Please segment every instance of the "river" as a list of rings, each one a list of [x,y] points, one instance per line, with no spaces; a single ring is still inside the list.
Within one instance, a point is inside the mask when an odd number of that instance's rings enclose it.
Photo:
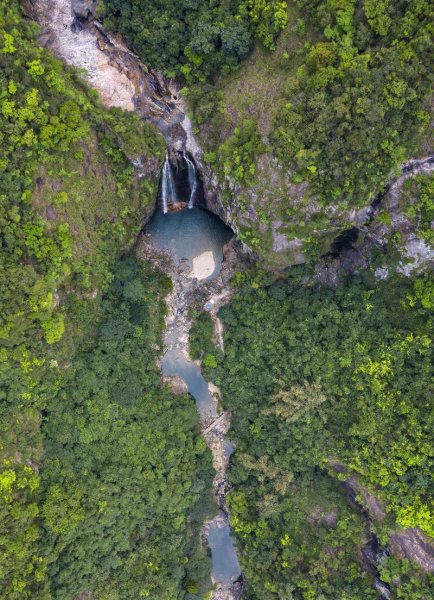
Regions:
[[[230,424],[228,415],[220,410],[217,390],[204,379],[199,365],[191,360],[188,354],[189,309],[195,292],[200,288],[208,289],[210,283],[216,280],[221,272],[224,245],[232,235],[231,231],[217,216],[198,208],[186,209],[165,214],[161,209],[157,211],[146,228],[150,244],[158,251],[170,257],[169,268],[173,283],[173,290],[168,299],[168,313],[165,337],[165,352],[161,364],[163,375],[182,379],[195,400],[204,437],[212,453],[216,475],[214,479],[214,491],[218,506],[217,515],[204,525],[203,533],[210,547],[212,562],[212,579],[215,585],[212,600],[233,600],[240,597],[242,585],[242,576],[230,527],[225,501],[225,496],[230,487],[226,478],[230,457],[235,449],[225,435]],[[208,299],[213,302],[212,294]]]

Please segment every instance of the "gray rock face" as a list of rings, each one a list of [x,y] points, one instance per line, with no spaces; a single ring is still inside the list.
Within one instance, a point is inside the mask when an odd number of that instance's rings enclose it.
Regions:
[[[421,570],[427,573],[434,571],[434,548],[427,540],[419,529],[415,528],[407,528],[390,536],[389,541],[390,549],[394,555],[403,558],[416,562],[420,566]]]
[[[417,238],[415,234],[410,234],[402,250],[402,259],[396,270],[406,276],[408,276],[414,271],[418,272],[432,266],[434,259],[434,249],[424,240]]]
[[[377,578],[376,579],[375,577],[374,586],[380,593],[380,600],[389,600],[391,597],[391,592],[388,586]]]
[[[389,271],[388,267],[381,267],[376,269],[374,274],[377,281],[386,280],[389,276]]]
[[[176,86],[158,73],[149,69],[117,38],[110,38],[99,23],[90,18],[96,10],[98,0],[25,0],[27,13],[37,20],[41,28],[40,43],[51,50],[68,64],[86,70],[88,83],[99,92],[103,103],[106,107],[117,107],[127,111],[135,111],[143,118],[155,124],[164,135],[169,145],[180,150],[184,149],[189,133],[183,129],[182,125],[186,118],[179,100],[179,92]],[[73,27],[77,17],[88,22],[82,27]]]
[[[417,564],[425,573],[434,572],[434,546],[431,539],[426,538],[419,528],[406,528],[390,535],[388,542],[388,551],[394,556],[407,559]],[[344,486],[348,493],[348,498],[353,504],[362,501],[362,507],[371,520],[375,522],[382,522],[386,516],[386,508],[383,502],[378,499],[375,495],[362,486],[355,476],[349,476],[345,481]],[[335,471],[342,474],[347,472],[347,467],[341,463],[330,459],[329,464]]]
[[[98,2],[98,0],[72,0],[72,8],[73,12],[78,18],[85,19],[95,16],[96,11]]]

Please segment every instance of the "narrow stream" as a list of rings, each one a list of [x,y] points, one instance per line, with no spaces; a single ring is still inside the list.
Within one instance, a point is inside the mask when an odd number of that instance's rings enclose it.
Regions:
[[[162,360],[162,371],[165,376],[177,376],[184,381],[195,400],[204,437],[213,454],[213,463],[216,470],[214,489],[219,508],[217,515],[203,527],[211,553],[212,561],[212,579],[217,588],[212,596],[213,600],[234,600],[241,595],[241,571],[231,533],[224,497],[228,488],[227,473],[230,457],[234,450],[233,444],[225,438],[225,430],[212,425],[224,418],[214,395],[214,391],[202,375],[200,367],[189,358],[188,351],[189,309],[192,292],[218,277],[222,265],[224,244],[231,238],[232,232],[216,215],[194,207],[176,212],[157,211],[147,227],[150,243],[157,250],[171,256],[173,267],[171,274],[174,288],[168,302],[169,314],[165,336],[166,351]]]

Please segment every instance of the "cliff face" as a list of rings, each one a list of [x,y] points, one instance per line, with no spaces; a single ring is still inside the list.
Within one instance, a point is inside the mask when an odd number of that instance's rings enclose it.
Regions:
[[[41,42],[69,64],[86,70],[89,82],[99,93],[105,105],[135,112],[158,127],[173,151],[187,150],[194,158],[202,175],[207,208],[220,216],[236,233],[248,253],[260,260],[268,268],[277,269],[305,262],[310,258],[333,252],[333,243],[343,231],[352,230],[356,232],[357,244],[350,243],[346,250],[356,249],[356,254],[346,261],[347,266],[369,263],[370,248],[384,247],[399,234],[398,250],[401,258],[394,267],[408,275],[413,269],[423,269],[433,261],[434,251],[427,241],[418,237],[417,223],[410,223],[405,215],[406,204],[399,201],[401,188],[407,179],[418,174],[430,174],[434,167],[430,156],[405,162],[389,177],[390,185],[385,193],[354,206],[342,200],[325,204],[318,201],[307,181],[299,180],[297,174],[285,168],[271,152],[269,143],[276,108],[284,81],[281,75],[268,68],[269,55],[257,50],[234,77],[220,83],[225,114],[214,123],[205,122],[198,130],[197,142],[178,86],[144,65],[118,38],[108,36],[94,17],[97,2],[78,0],[27,0],[28,11],[41,25]],[[217,150],[217,163],[210,161],[209,156],[229,140],[246,118],[256,120],[262,146],[252,160],[251,173],[241,181],[223,169]],[[132,163],[141,170],[137,159]]]
[[[417,191],[410,199],[403,194],[403,185],[416,176],[430,177],[434,169],[434,156],[408,160],[399,167],[398,174],[392,176],[386,190],[373,201],[358,209],[343,205],[330,205],[325,209],[313,198],[305,199],[308,182],[292,183],[277,160],[268,153],[259,157],[257,165],[257,182],[250,186],[241,186],[202,162],[202,172],[204,177],[208,208],[215,212],[237,232],[249,250],[268,267],[274,269],[304,263],[313,255],[318,259],[322,255],[329,256],[328,265],[335,257],[335,247],[343,232],[354,231],[356,239],[340,249],[346,251],[345,256],[334,265],[349,270],[369,264],[370,251],[374,248],[385,249],[390,243],[395,246],[400,256],[393,268],[406,275],[425,270],[434,263],[434,247],[420,235],[417,221],[408,219],[407,211],[409,204],[418,205]],[[292,212],[297,212],[297,223],[289,227],[285,215]]]
[[[374,246],[383,247],[393,239],[401,255],[401,269],[407,273],[407,263],[423,269],[432,259],[432,249],[418,234],[415,220],[407,229],[406,205],[396,200],[406,178],[432,172],[431,158],[434,153],[429,123],[429,107],[424,106],[426,122],[421,129],[405,130],[405,123],[400,122],[401,134],[397,129],[392,133],[401,145],[391,161],[386,142],[372,139],[371,113],[357,121],[357,105],[368,105],[370,111],[378,112],[379,131],[388,130],[393,119],[387,111],[390,105],[377,105],[368,98],[348,99],[360,83],[336,82],[337,91],[326,88],[328,74],[321,72],[325,80],[312,81],[302,103],[299,82],[316,68],[314,59],[307,50],[317,44],[320,31],[307,23],[309,10],[300,11],[295,7],[306,3],[298,2],[288,6],[288,25],[282,33],[273,52],[258,47],[236,72],[218,78],[214,96],[215,112],[199,116],[204,120],[199,126],[198,137],[206,158],[204,172],[213,194],[210,205],[219,197],[222,213],[233,222],[247,245],[271,268],[286,267],[332,251],[333,242],[342,231],[357,228]],[[246,146],[252,145],[252,137],[246,140],[239,132],[244,123],[255,123],[261,141],[249,156]],[[240,179],[237,172],[223,163],[237,160],[241,153],[243,165],[247,156],[252,168]],[[349,170],[354,157],[365,156],[366,169],[357,167],[351,173],[352,177],[342,183],[342,173]],[[299,113],[309,114],[316,111],[315,123],[310,129]],[[343,110],[336,122],[342,129],[335,131],[326,129],[338,110]],[[301,148],[304,134],[309,135],[312,153]],[[322,39],[315,52],[327,51],[333,46]],[[329,148],[339,146],[338,156],[333,162]],[[387,95],[387,91],[380,88],[375,93]],[[346,66],[339,77],[346,78]],[[321,139],[315,147],[316,132]],[[299,103],[298,112],[290,112]],[[366,174],[372,166],[372,178]],[[309,169],[313,177],[305,177]],[[323,186],[321,180],[330,182]]]

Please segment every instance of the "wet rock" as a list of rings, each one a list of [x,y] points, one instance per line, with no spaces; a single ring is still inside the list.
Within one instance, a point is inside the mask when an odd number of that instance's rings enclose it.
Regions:
[[[389,555],[388,551],[383,549],[380,545],[378,539],[375,535],[372,535],[368,542],[367,541],[361,550],[362,563],[365,570],[372,573],[372,574],[377,575],[378,571],[377,572],[378,567]]]
[[[362,489],[362,494],[364,505],[370,516],[372,520],[380,523],[383,522],[386,517],[385,503],[373,494],[369,493],[366,489]]]
[[[374,587],[380,592],[380,596],[379,600],[389,600],[391,597],[391,593],[390,589],[388,585],[377,578],[375,578],[374,581]]]
[[[173,393],[180,395],[187,394],[188,392],[188,387],[185,381],[180,377],[175,375],[173,376],[163,376],[162,380],[164,385],[165,384],[169,385]]]
[[[372,251],[385,246],[398,231],[403,241],[401,251],[403,258],[399,271],[408,276],[414,270],[420,271],[428,269],[434,261],[433,256],[434,250],[423,241],[418,239],[415,225],[409,221],[405,214],[405,207],[401,206],[400,199],[403,183],[409,178],[421,174],[428,174],[434,170],[434,157],[407,161],[401,166],[399,175],[392,174],[387,190],[381,194],[370,204],[358,209],[354,209],[342,203],[325,207],[320,205],[316,199],[308,194],[307,183],[294,184],[289,173],[267,154],[258,159],[257,172],[257,181],[250,186],[240,187],[227,177],[212,171],[208,165],[202,165],[207,189],[207,207],[221,217],[238,234],[240,227],[249,229],[253,238],[260,238],[261,256],[256,256],[252,248],[244,248],[253,258],[261,260],[265,266],[274,270],[305,262],[307,240],[288,232],[294,224],[305,222],[308,228],[311,220],[310,232],[320,246],[319,251],[325,253],[330,249],[331,242],[351,225],[359,230],[359,238],[350,252],[348,247],[339,249],[331,259],[343,257],[343,264],[336,264],[337,270],[353,272],[360,267],[351,263],[361,263],[361,269],[369,266]],[[391,223],[387,224],[377,218],[380,209],[389,214]],[[316,230],[314,221],[319,215],[322,220],[321,230]],[[328,276],[328,285],[333,285]]]
[[[363,486],[355,476],[349,476],[347,480],[342,484],[345,490],[349,501],[358,508],[362,508],[366,513],[369,518],[376,522],[382,523],[386,517],[386,510],[385,503],[372,493],[368,491],[366,487]]]

